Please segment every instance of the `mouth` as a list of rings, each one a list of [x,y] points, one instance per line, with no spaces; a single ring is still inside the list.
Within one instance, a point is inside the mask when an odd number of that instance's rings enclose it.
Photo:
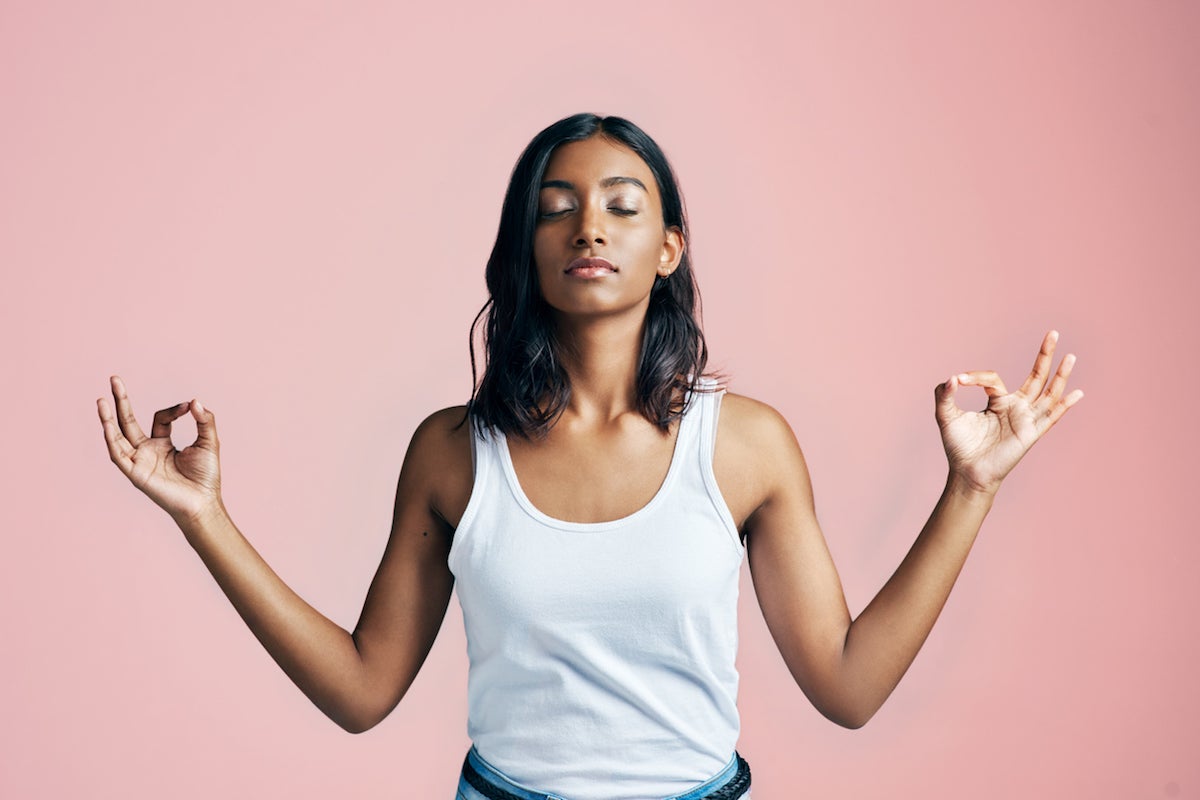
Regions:
[[[570,274],[601,274],[614,273],[619,271],[617,267],[607,260],[603,258],[593,257],[582,257],[574,260],[568,264],[565,273]]]

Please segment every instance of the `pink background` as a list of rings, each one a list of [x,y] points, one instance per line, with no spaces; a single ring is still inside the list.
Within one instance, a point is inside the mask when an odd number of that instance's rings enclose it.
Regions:
[[[1200,286],[1200,5],[1184,2],[780,4],[751,0],[731,10],[712,4],[356,4],[6,3],[0,10],[0,322],[4,352],[0,613],[4,643],[2,797],[450,797],[465,748],[465,646],[457,604],[411,693],[384,723],[361,737],[344,734],[298,692],[255,641],[172,523],[109,464],[93,405],[114,371],[126,378],[139,416],[197,395],[218,415],[227,504],[241,528],[282,576],[324,614],[352,629],[385,543],[396,476],[410,435],[424,415],[468,397],[467,327],[484,299],[483,273],[508,175],[520,150],[544,124],[582,109],[628,116],[661,142],[682,177],[713,362],[733,375],[733,390],[770,402],[790,420],[811,463],[820,518],[856,614],[897,565],[939,494],[945,466],[932,415],[932,385],[960,369],[993,368],[1018,387],[1047,328],[1058,327],[1087,396],[1010,477],[933,635],[892,698],[862,731],[844,731],[818,716],[789,678],[745,581],[742,612],[742,751],[754,764],[755,797],[1194,797],[1200,794],[1200,694],[1196,680],[1200,547],[1186,501],[1196,482],[1197,304]]]

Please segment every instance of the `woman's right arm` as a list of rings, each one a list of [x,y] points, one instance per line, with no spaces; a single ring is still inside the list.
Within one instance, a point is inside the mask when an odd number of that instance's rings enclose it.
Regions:
[[[97,403],[111,459],[134,484],[170,514],[248,626],[276,662],[313,703],[348,732],[364,732],[384,718],[405,694],[430,650],[445,615],[454,581],[446,563],[452,530],[435,510],[436,485],[456,459],[448,450],[451,426],[449,409],[428,417],[413,435],[399,478],[391,535],[354,633],[346,631],[310,606],[279,578],[235,526],[221,501],[218,458],[219,447],[213,414],[194,400],[156,413],[151,437],[142,432],[133,415],[123,382],[112,378],[115,415],[102,397]],[[171,422],[190,410],[197,424],[197,442],[181,451],[174,450],[169,437]]]

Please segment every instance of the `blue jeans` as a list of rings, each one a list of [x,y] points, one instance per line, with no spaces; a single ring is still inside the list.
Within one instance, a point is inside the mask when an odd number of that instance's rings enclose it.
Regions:
[[[483,759],[473,746],[467,756],[467,762],[479,777],[490,786],[508,793],[519,800],[568,800],[559,796],[537,791],[513,782]],[[738,755],[735,753],[725,767],[714,777],[690,789],[684,793],[663,800],[702,800],[711,792],[724,786],[734,779],[738,772]],[[460,777],[455,800],[491,800],[488,796],[475,788],[468,780],[466,775],[467,765],[464,763],[464,772]],[[748,784],[746,790],[736,800],[751,800],[750,789]]]

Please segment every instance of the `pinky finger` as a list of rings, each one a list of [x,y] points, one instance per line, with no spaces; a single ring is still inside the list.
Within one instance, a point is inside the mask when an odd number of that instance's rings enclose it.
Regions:
[[[1076,363],[1076,357],[1072,354],[1068,354],[1061,362],[1057,371],[1052,380],[1047,384],[1043,396],[1053,402],[1057,402],[1066,386],[1066,384]]]
[[[1073,406],[1085,395],[1081,389],[1075,389],[1064,397],[1062,400],[1055,404],[1047,416],[1047,423],[1043,431],[1049,430]]]

